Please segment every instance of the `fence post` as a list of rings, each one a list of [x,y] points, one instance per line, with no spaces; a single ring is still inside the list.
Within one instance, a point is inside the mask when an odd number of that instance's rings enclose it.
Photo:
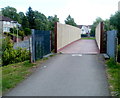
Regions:
[[[54,29],[55,39],[55,53],[57,53],[57,23],[56,21]]]
[[[32,29],[32,62],[35,62],[35,31],[36,30]]]
[[[32,38],[30,36],[29,41],[29,53],[30,59],[30,63],[32,63]]]
[[[50,30],[50,53],[52,49],[52,32]]]
[[[115,39],[115,45],[116,43],[115,48],[115,59],[117,63],[118,50],[118,42],[117,33],[119,32],[115,31],[116,32]]]

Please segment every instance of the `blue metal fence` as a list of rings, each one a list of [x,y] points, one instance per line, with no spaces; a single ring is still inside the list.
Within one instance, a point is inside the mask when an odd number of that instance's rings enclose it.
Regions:
[[[43,56],[44,56],[50,53],[51,49],[50,40],[50,31],[46,31],[34,30],[33,28],[32,33],[32,38],[31,42],[32,46],[31,44],[32,48],[31,50],[32,52],[32,60],[34,63],[35,60],[43,58]]]
[[[117,31],[113,30],[114,31],[108,31],[107,34],[107,53],[110,57],[111,58],[116,58],[116,53],[117,49],[116,51],[117,47]]]

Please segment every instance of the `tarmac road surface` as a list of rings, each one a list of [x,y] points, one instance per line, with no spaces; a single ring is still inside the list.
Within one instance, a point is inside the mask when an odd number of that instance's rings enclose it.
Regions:
[[[46,62],[42,64],[42,66],[37,69],[33,74],[17,86],[5,95],[6,96],[107,96],[111,95],[109,93],[107,79],[105,71],[105,66],[103,56],[99,54],[94,55],[70,54],[59,54],[51,58]]]

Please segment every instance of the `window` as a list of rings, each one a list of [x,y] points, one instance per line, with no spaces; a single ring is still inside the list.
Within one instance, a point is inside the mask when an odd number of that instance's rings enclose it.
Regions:
[[[10,22],[7,22],[8,25],[10,25]]]
[[[6,24],[6,21],[3,21],[3,24]]]

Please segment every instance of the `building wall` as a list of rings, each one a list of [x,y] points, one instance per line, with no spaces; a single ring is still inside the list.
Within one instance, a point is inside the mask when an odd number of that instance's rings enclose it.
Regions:
[[[3,23],[4,22],[0,21],[0,34],[2,34],[3,30]]]
[[[80,29],[76,27],[64,24],[57,23],[57,50],[58,50],[71,43],[72,42],[77,40],[81,38],[81,29]]]
[[[100,26],[101,28],[101,23],[99,23],[96,28],[95,35],[96,41],[99,49],[100,49],[100,45],[101,37],[101,30]]]
[[[81,34],[85,34],[90,33],[91,28],[90,30],[90,28],[86,26],[82,26],[81,30],[82,28]]]
[[[3,21],[3,32],[9,32],[10,30],[10,28],[12,28],[16,27],[16,23],[14,23],[7,21]]]

